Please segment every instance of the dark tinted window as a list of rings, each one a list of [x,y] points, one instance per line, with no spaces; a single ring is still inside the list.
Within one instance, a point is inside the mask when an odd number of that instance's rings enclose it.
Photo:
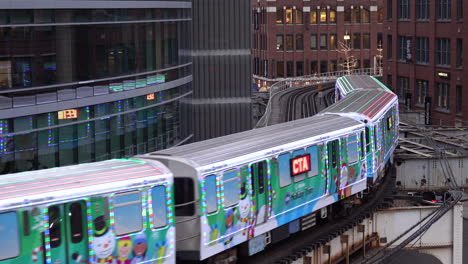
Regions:
[[[29,214],[27,210],[25,210],[25,212],[24,210],[22,214],[23,216],[23,224],[24,236],[29,236],[30,234],[30,229]]]
[[[72,243],[78,243],[82,241],[83,237],[83,221],[82,208],[80,203],[74,203],[70,205],[69,212],[70,221],[71,229],[71,239]]]
[[[194,183],[192,179],[188,178],[175,178],[175,206],[176,216],[189,216],[193,215],[195,211],[194,196]]]
[[[53,206],[49,208],[48,213],[49,218],[50,244],[51,248],[55,248],[59,246],[60,246],[61,242],[60,221],[60,211],[58,207],[54,206]]]

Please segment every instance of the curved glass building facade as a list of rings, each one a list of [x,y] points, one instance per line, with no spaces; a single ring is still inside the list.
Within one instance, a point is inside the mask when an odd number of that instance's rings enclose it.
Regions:
[[[185,141],[191,137],[190,110],[190,100],[192,92],[191,28],[191,4],[187,1],[32,1],[7,1],[0,3],[0,173],[6,173],[53,167],[135,155],[169,147]],[[34,8],[23,9],[27,5]]]

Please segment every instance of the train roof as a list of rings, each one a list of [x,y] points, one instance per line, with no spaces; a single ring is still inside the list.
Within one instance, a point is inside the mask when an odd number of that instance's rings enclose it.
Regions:
[[[346,76],[340,77],[337,80],[336,85],[344,95],[346,95],[353,91],[361,89],[367,89],[385,91],[390,92],[392,91],[383,84],[376,78],[372,76],[362,75],[350,75]]]
[[[349,118],[336,115],[329,115],[327,116],[316,116],[247,131],[181,146],[168,149],[148,154],[147,156],[158,159],[168,159],[163,156],[169,155],[182,158],[190,161],[193,167],[198,168],[200,172],[207,171],[211,168],[224,165],[228,166],[245,163],[270,157],[275,154],[284,152],[303,147],[334,136],[363,128],[363,124],[355,120]]]
[[[363,117],[374,121],[380,117],[381,113],[393,106],[394,102],[396,102],[397,98],[395,94],[391,92],[384,91],[380,90],[360,90],[354,91],[346,96],[346,97],[320,112],[322,114],[330,113],[339,114],[344,114],[349,115],[356,114]]]
[[[75,165],[32,171],[10,174],[0,175],[0,212],[5,210],[10,209],[37,204],[73,199],[89,196],[100,193],[105,193],[124,190],[153,183],[165,181],[172,181],[170,172],[163,164],[130,159],[116,159],[105,161]]]

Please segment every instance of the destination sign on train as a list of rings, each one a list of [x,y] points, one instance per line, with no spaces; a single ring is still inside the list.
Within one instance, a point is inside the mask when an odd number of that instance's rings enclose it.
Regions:
[[[295,176],[299,174],[307,172],[311,170],[310,163],[310,154],[306,154],[308,155],[299,156],[294,158],[290,160],[290,170],[291,176]]]

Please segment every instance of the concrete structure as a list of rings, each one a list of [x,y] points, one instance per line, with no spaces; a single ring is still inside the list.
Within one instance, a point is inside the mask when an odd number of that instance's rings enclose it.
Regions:
[[[249,0],[193,0],[193,51],[194,75],[193,114],[194,140],[198,141],[247,130],[252,128],[251,92],[252,88],[251,53],[251,36],[250,29],[251,21]]]
[[[358,63],[357,67],[370,68],[378,63],[378,44],[382,42],[383,0],[371,1],[366,0],[340,1],[321,0],[317,1],[299,0],[288,1],[284,0],[252,0],[253,28],[253,71],[256,84],[260,87],[265,86],[269,79],[299,76],[341,70],[346,58],[345,54],[338,52],[340,42],[347,43],[352,49],[348,56],[354,56]],[[344,40],[346,35],[349,40]]]
[[[424,111],[426,98],[431,101],[427,106],[431,114],[425,124],[444,125],[454,126],[456,120],[468,120],[468,105],[461,102],[468,100],[467,86],[463,83],[468,75],[468,61],[463,59],[463,50],[468,50],[468,42],[466,30],[463,24],[463,17],[468,15],[468,5],[463,5],[463,0],[445,1],[437,1],[417,0],[413,1],[401,0],[388,0],[385,7],[386,12],[384,26],[384,83],[388,86],[393,88],[399,96],[402,104],[407,106],[407,110]]]

